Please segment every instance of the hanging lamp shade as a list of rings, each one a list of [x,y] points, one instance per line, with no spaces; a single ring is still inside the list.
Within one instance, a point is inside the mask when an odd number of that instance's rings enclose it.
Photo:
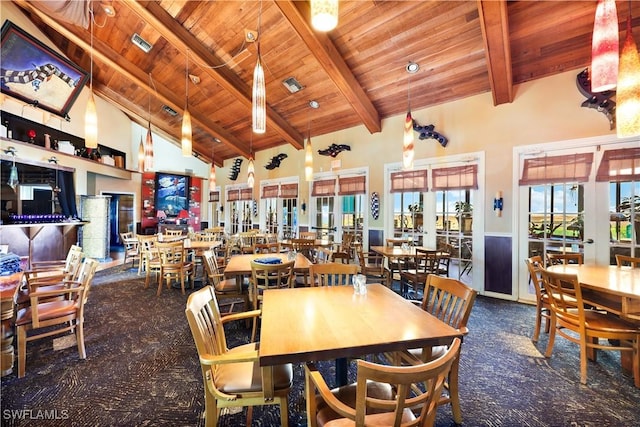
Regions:
[[[618,18],[615,0],[599,0],[596,9],[592,39],[592,52],[591,73],[590,75],[592,92],[602,92],[615,89],[618,79],[619,47],[618,24]]]
[[[97,142],[98,132],[97,130],[98,124],[95,100],[94,97],[93,92],[91,92],[87,105],[85,115],[85,148],[97,148],[98,144]]]
[[[266,132],[266,95],[264,71],[261,63],[261,59],[258,47],[258,58],[254,70],[253,79],[252,102],[252,114],[253,132],[261,134]]]
[[[143,172],[145,168],[145,144],[143,143],[142,136],[140,136],[140,141],[138,153],[138,170],[139,172]]]
[[[312,181],[313,177],[313,156],[311,140],[310,135],[308,136],[305,154],[305,177],[306,181]]]
[[[182,155],[189,158],[192,154],[192,137],[191,116],[187,106],[184,111],[182,125],[182,137],[181,141]]]
[[[635,41],[632,34],[631,17],[630,15],[627,20],[627,32],[626,37],[620,58],[619,66],[617,90],[616,95],[616,124],[618,137],[630,137],[640,135],[640,59]]]
[[[404,128],[403,149],[403,169],[413,169],[414,153],[414,144],[413,125],[413,121],[412,116],[410,111],[408,111],[406,116]]]
[[[216,176],[215,165],[212,159],[211,169],[210,167],[209,186],[209,191],[212,192],[216,191],[217,184],[216,181]]]
[[[150,123],[149,121],[145,144],[144,153],[144,167],[145,171],[149,171],[153,170],[154,164],[154,155],[153,146],[152,133],[150,127]]]
[[[247,183],[248,187],[252,188],[254,187],[255,179],[255,173],[253,156],[251,156],[249,160],[248,167],[248,172]]]
[[[326,32],[332,30],[337,26],[338,20],[338,16],[339,0],[311,0],[311,21],[312,25],[316,30]]]

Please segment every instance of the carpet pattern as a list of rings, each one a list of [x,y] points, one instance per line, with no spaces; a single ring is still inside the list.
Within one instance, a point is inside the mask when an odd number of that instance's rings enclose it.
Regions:
[[[86,308],[85,338],[88,359],[80,360],[73,339],[44,339],[28,344],[26,376],[18,380],[15,372],[2,378],[0,424],[5,426],[204,426],[203,386],[197,355],[184,313],[186,298],[176,289],[164,289],[160,297],[155,297],[156,286],[144,290],[144,279],[134,270],[117,267],[97,273]],[[547,341],[545,334],[535,346],[530,339],[533,329],[534,307],[526,305],[478,296],[468,325],[471,332],[464,342],[461,361],[460,388],[464,426],[640,426],[640,390],[634,388],[631,375],[621,373],[619,352],[599,352],[597,363],[589,363],[588,386],[579,383],[579,351],[576,345],[558,337],[550,360],[543,357]],[[301,365],[294,365],[294,386],[290,394],[289,419],[291,426],[306,426],[303,371]],[[254,408],[253,426],[280,425],[276,407]],[[229,345],[233,346],[248,341],[250,331],[241,321],[227,329]],[[245,425],[245,411],[233,410],[224,412],[219,426]],[[453,426],[450,407],[439,407],[436,426]],[[333,362],[320,362],[319,367],[327,379],[333,378]],[[349,375],[355,380],[355,369],[351,365]]]

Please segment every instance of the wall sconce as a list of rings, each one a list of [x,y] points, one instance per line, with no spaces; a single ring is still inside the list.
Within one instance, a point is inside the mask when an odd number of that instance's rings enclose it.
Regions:
[[[305,201],[303,200],[301,204],[301,208],[303,215],[306,211],[307,206]]]
[[[502,191],[498,191],[495,196],[493,204],[493,208],[495,213],[497,217],[501,217],[502,216],[503,206],[503,195]]]
[[[55,156],[51,156],[48,160],[49,163],[53,163],[57,164],[58,160]]]
[[[14,158],[16,155],[17,151],[15,147],[11,146],[3,150],[7,155],[12,155]]]

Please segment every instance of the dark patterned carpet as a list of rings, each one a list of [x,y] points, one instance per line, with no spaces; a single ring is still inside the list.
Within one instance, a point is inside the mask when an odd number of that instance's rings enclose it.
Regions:
[[[87,359],[79,361],[76,346],[53,350],[70,342],[66,337],[61,340],[46,339],[28,344],[26,377],[17,380],[15,373],[2,378],[0,424],[6,426],[203,426],[203,387],[197,356],[184,314],[185,298],[177,289],[166,290],[157,298],[154,289],[143,289],[143,280],[133,272],[115,268],[97,273],[88,303],[85,328]],[[535,347],[530,340],[533,326],[534,307],[479,296],[473,310],[469,326],[471,332],[465,340],[461,362],[461,394],[464,426],[640,426],[640,390],[636,389],[630,376],[620,373],[619,353],[600,352],[598,363],[589,363],[589,382],[587,386],[579,384],[578,347],[561,338],[557,338],[553,357],[548,360],[542,357],[546,344],[546,335]],[[290,394],[290,426],[305,426],[302,368],[295,366],[295,385]],[[253,426],[278,425],[279,417],[275,409],[255,408]],[[231,346],[246,340],[250,331],[240,324],[227,331]],[[222,416],[221,426],[244,426],[245,416],[240,410]],[[453,426],[449,406],[438,409],[437,426]],[[319,366],[330,379],[332,363],[324,362]]]

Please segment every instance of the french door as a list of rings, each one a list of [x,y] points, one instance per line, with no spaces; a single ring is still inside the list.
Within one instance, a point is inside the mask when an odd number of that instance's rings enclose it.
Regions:
[[[545,149],[529,155],[529,150],[523,148],[519,154],[519,184],[516,192],[519,199],[518,207],[518,252],[520,256],[514,262],[518,269],[518,299],[535,301],[535,294],[523,259],[536,255],[546,258],[548,253],[582,253],[585,263],[608,265],[614,265],[616,253],[640,255],[640,162],[640,149],[637,142],[619,142],[612,140],[600,139],[545,145]]]

